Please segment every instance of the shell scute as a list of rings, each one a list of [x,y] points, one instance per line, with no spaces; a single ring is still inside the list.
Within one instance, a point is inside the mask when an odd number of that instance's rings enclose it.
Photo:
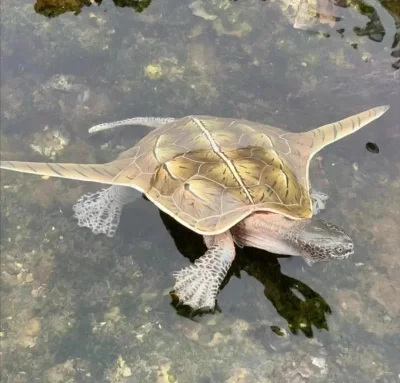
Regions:
[[[214,181],[220,185],[224,188],[229,187],[239,187],[238,181],[237,181],[227,165],[222,162],[217,163],[203,163],[199,168],[198,174],[202,176],[206,179],[210,179]]]
[[[184,212],[190,216],[192,220],[197,220],[212,215],[221,215],[221,200],[224,188],[220,185],[212,180],[197,176],[194,176],[190,181],[183,184],[178,187],[173,194],[173,200],[178,209]]]

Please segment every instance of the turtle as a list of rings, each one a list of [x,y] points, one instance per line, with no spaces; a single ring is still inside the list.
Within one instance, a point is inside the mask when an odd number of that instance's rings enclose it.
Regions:
[[[96,192],[84,194],[73,207],[79,226],[90,228],[96,234],[102,233],[110,237],[115,235],[123,206],[133,201],[142,193],[161,210],[186,227],[203,236],[207,251],[192,264],[174,273],[175,285],[171,293],[183,304],[194,310],[215,308],[218,291],[230,268],[235,257],[235,245],[255,247],[272,253],[303,257],[311,262],[347,258],[355,252],[352,238],[336,225],[314,217],[323,203],[321,196],[313,196],[309,181],[309,163],[313,156],[324,147],[356,131],[385,113],[390,106],[379,106],[336,122],[328,124],[306,132],[296,133],[249,120],[198,115],[192,115],[179,118],[139,117],[97,125],[88,130],[93,133],[123,125],[142,125],[153,129],[133,147],[123,152],[113,161],[101,164],[49,163],[10,161],[0,161],[0,168],[39,175],[94,182],[111,185]]]

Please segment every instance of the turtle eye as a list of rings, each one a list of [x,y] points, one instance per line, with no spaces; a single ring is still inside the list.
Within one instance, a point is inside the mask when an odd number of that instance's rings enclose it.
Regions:
[[[336,250],[340,253],[344,252],[343,251],[343,248],[341,247],[340,247]]]

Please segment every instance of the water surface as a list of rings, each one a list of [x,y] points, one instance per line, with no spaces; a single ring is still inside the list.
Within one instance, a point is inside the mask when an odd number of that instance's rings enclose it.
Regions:
[[[396,1],[340,1],[318,20],[309,18],[303,30],[294,28],[298,2],[284,0],[270,1],[107,1],[96,3],[65,0],[27,2],[18,0],[2,4],[1,31],[1,157],[9,160],[100,162],[109,160],[147,134],[144,127],[127,127],[89,137],[87,129],[94,124],[137,116],[180,117],[191,113],[251,119],[299,132],[332,122],[378,105],[391,104],[391,109],[382,117],[355,134],[324,149],[312,162],[311,184],[331,197],[320,217],[342,226],[354,239],[357,251],[350,260],[307,266],[301,258],[279,257],[253,249],[240,250],[218,299],[217,312],[191,318],[184,309],[174,307],[169,294],[174,282],[172,274],[204,253],[202,238],[182,227],[143,198],[125,208],[116,237],[108,238],[77,227],[71,208],[81,194],[99,189],[100,185],[31,176],[1,171],[1,380],[5,382],[183,382],[187,383],[224,382],[399,382],[400,341],[400,266],[398,229],[400,225],[400,129],[399,106],[400,4]],[[368,141],[379,145],[379,154],[365,148]]]

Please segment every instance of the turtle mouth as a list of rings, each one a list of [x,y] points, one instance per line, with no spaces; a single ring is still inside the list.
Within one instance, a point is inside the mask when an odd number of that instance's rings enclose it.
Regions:
[[[334,259],[339,259],[339,260],[343,259],[347,259],[348,258],[353,254],[354,254],[354,251],[348,251],[347,253],[339,255],[340,256],[335,256]]]

